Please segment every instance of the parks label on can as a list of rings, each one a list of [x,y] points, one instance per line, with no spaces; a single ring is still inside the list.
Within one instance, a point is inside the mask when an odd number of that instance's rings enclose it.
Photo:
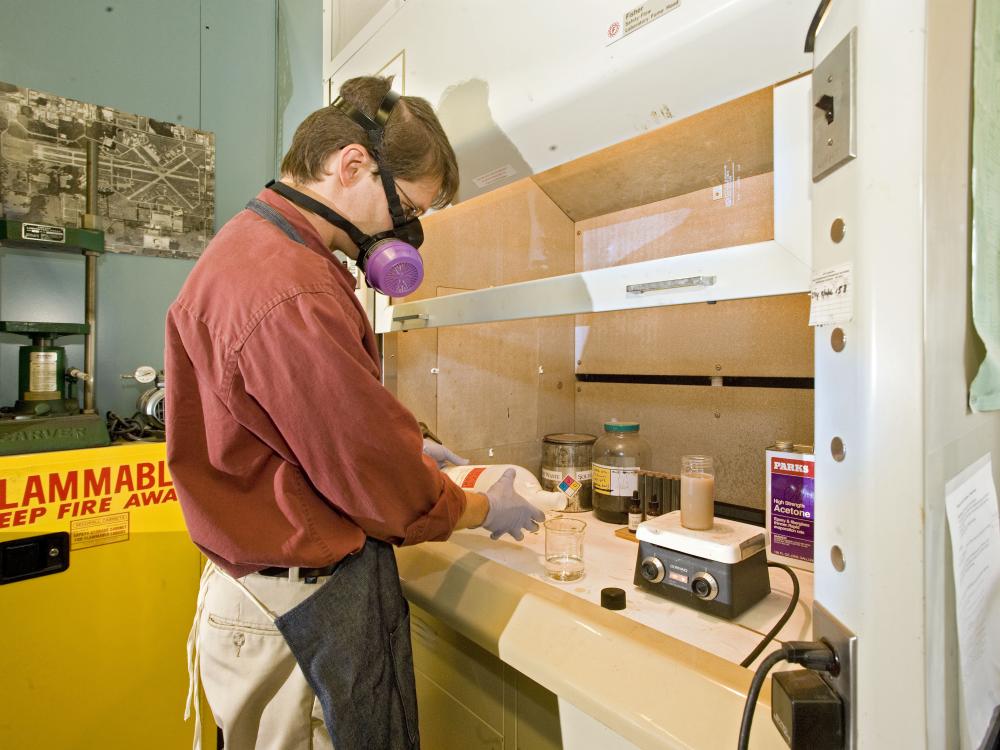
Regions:
[[[815,510],[815,462],[813,454],[767,450],[767,522],[769,547],[772,557],[782,559],[798,567],[812,568],[814,548]]]

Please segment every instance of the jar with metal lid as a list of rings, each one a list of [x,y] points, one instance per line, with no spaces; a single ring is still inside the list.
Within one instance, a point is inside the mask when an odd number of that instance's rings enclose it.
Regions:
[[[605,433],[593,446],[592,478],[593,486],[593,504],[595,516],[600,520],[612,523],[628,523],[628,505],[634,491],[638,489],[638,473],[643,468],[649,468],[651,459],[651,447],[639,434],[640,426],[637,422],[608,421],[604,425]]]
[[[541,476],[542,487],[547,490],[561,492],[567,496],[567,505],[563,512],[581,512],[591,510],[592,506],[592,447],[597,439],[595,435],[574,433],[548,434],[543,438]]]

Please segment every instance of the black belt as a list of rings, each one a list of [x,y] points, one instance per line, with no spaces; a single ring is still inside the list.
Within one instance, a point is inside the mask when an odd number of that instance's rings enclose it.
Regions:
[[[337,564],[332,564],[327,566],[315,568],[308,568],[304,567],[298,568],[298,572],[300,579],[307,583],[315,583],[317,578],[328,576],[332,574],[337,567]],[[256,572],[262,575],[272,577],[289,577],[292,568],[278,567],[269,567]]]

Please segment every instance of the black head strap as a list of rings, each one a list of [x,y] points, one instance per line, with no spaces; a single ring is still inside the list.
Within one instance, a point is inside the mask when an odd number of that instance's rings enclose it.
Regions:
[[[366,243],[367,237],[351,223],[338,215],[325,205],[302,193],[289,187],[283,183],[272,180],[265,186],[288,200],[317,215],[347,233],[350,238],[359,248]]]
[[[363,271],[366,267],[368,256],[378,241],[393,237],[403,240],[418,249],[423,241],[423,233],[419,221],[415,220],[390,230],[369,236],[360,231],[357,227],[324,204],[281,182],[271,180],[265,187],[277,193],[293,203],[319,216],[331,224],[344,231],[359,249],[359,254],[356,262]]]
[[[400,99],[400,94],[390,89],[383,97],[373,119],[341,96],[336,99],[332,105],[340,110],[366,131],[384,190],[388,198],[389,209],[393,221],[393,225],[397,227],[407,223],[395,186],[392,174],[384,161],[382,151],[382,140],[385,126],[392,111]]]
[[[385,126],[393,109],[398,102],[400,95],[390,89],[383,97],[373,119],[348,101],[341,95],[333,102],[332,106],[340,110],[364,129],[368,135],[373,148],[378,151],[380,147]]]

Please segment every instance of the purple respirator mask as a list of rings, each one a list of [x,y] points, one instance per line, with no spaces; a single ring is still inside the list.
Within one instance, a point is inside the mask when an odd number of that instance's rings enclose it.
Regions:
[[[422,228],[418,219],[407,220],[396,190],[392,174],[382,157],[381,148],[385,124],[400,96],[389,90],[380,104],[374,120],[340,97],[331,106],[337,107],[367,131],[393,222],[393,229],[370,236],[362,232],[352,223],[325,205],[279,182],[268,183],[268,187],[292,202],[314,213],[345,232],[359,249],[358,263],[369,285],[379,292],[395,298],[407,297],[420,286],[424,275],[422,259],[417,249],[423,242]]]

